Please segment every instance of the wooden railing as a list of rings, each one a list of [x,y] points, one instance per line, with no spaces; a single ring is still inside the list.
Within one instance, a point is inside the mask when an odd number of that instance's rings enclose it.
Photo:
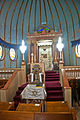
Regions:
[[[70,107],[72,106],[72,100],[71,91],[71,87],[69,85],[68,80],[66,75],[65,70],[61,69],[63,70],[60,70],[60,79],[61,85],[63,89],[64,93],[64,101],[67,101]]]
[[[65,70],[67,78],[79,78],[80,76],[80,66],[67,66],[63,68]]]
[[[2,77],[1,76],[1,81],[4,81],[5,82],[5,83],[2,87],[1,89],[0,87],[0,101],[6,101],[4,102],[8,101],[12,101],[14,96],[15,96],[17,90],[19,86],[25,83],[26,83],[26,76],[25,72],[23,68],[20,68],[16,69],[18,68],[12,69],[13,68],[9,69],[11,68],[7,68],[5,69],[0,69],[0,74]],[[5,80],[6,80],[7,80],[6,83]],[[10,77],[7,77],[8,76]]]
[[[63,69],[60,70],[60,78],[61,86],[63,87],[64,91],[64,96],[66,102],[67,100],[70,106],[72,105],[72,91],[70,86],[69,85],[69,80],[72,79],[79,79],[80,77],[80,66],[64,66]]]

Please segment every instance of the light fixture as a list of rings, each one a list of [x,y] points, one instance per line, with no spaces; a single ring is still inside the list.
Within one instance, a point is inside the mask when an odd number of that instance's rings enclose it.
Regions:
[[[26,50],[26,46],[25,45],[24,40],[22,40],[22,44],[19,49],[20,49],[20,50],[22,54],[23,55],[22,60],[24,60],[24,54]]]
[[[61,54],[63,47],[64,49],[64,43],[63,45],[62,40],[60,36],[58,42],[56,46],[58,49],[60,53],[60,61],[62,59]]]

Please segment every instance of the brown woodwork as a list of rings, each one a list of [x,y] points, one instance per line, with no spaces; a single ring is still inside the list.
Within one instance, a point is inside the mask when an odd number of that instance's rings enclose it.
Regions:
[[[9,102],[0,102],[0,110],[8,110],[9,104]]]
[[[73,120],[73,117],[71,113],[67,112],[61,112],[55,113],[57,112],[53,113],[50,113],[46,112],[48,113],[45,112],[43,113],[36,113],[35,116],[35,120]]]
[[[42,39],[47,40],[45,39],[50,40],[54,40],[52,39],[57,37],[58,38],[60,36],[62,36],[61,30],[58,32],[54,32],[56,31],[52,30],[48,33],[46,33],[43,29],[42,33],[37,33],[36,30],[33,34],[29,34],[29,32],[27,33],[27,37],[28,39],[33,41],[36,40],[44,40]]]
[[[39,59],[38,52],[39,51],[38,48],[39,50],[38,43],[41,39],[42,40],[51,40],[52,42],[52,47],[51,45],[52,49],[52,56],[55,57],[55,52],[53,51],[56,51],[56,48],[54,48],[56,40],[57,40],[59,36],[62,36],[61,30],[58,32],[53,31],[55,30],[51,30],[51,31],[47,33],[47,31],[46,33],[44,29],[42,32],[43,33],[37,33],[37,31],[36,31],[32,34],[31,35],[28,31],[27,35],[28,41],[27,39],[28,47],[28,62],[30,65],[31,61],[31,53],[35,54],[34,55],[34,62],[33,60],[34,63],[39,62]],[[30,45],[33,44],[33,47]],[[54,58],[53,61],[54,63]]]
[[[19,103],[19,104],[16,110],[19,111],[34,112],[41,112],[41,104],[35,105],[37,104],[25,104]]]
[[[46,102],[45,105],[45,111],[48,112],[69,112],[70,110],[70,109],[67,102],[57,101],[59,102]]]
[[[30,112],[26,112],[16,111],[0,111],[0,120],[34,120],[34,113]]]

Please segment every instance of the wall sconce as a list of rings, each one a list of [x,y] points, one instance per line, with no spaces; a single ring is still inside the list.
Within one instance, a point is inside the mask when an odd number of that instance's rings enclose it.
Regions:
[[[60,53],[60,60],[62,60],[62,58],[61,54],[63,47],[64,49],[64,43],[63,45],[62,40],[60,36],[58,42],[56,46],[58,49]]]
[[[21,52],[23,57],[22,56],[22,60],[24,60],[24,54],[26,50],[27,49],[25,45],[24,40],[22,40],[22,44],[19,49],[20,49]]]

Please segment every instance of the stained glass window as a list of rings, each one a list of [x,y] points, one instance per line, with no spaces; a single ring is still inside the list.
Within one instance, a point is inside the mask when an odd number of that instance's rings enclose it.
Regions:
[[[80,57],[80,44],[78,45],[76,45],[75,48],[75,53],[77,57]]]
[[[16,58],[16,54],[14,49],[12,47],[10,50],[10,58],[11,60],[15,60]]]
[[[3,49],[1,45],[0,46],[0,60],[2,60],[3,54]]]
[[[46,33],[47,33],[51,31],[51,27],[47,25],[43,24],[45,25],[41,25],[38,29],[37,32],[39,33],[43,33],[42,32],[44,29]]]

